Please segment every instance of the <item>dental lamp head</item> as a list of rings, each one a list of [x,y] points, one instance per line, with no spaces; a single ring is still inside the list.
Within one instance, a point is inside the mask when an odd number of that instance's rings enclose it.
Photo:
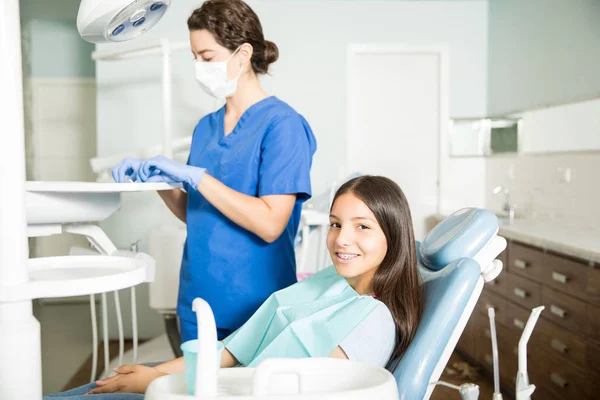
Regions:
[[[171,0],[81,0],[77,18],[77,27],[82,39],[92,43],[115,42],[123,42],[136,38],[152,28],[162,17],[170,5]]]

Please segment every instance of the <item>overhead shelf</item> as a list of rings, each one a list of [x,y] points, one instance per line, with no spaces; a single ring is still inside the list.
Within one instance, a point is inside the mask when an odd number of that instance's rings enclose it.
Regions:
[[[28,299],[66,297],[100,293],[123,289],[151,280],[154,273],[154,264],[152,258],[139,252],[137,257],[107,256],[69,256],[34,258],[28,260],[29,282],[13,285],[4,286],[0,294],[0,302],[18,301]]]

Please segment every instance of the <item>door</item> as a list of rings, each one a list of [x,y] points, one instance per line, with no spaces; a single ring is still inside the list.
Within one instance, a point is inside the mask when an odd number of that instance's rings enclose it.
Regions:
[[[431,227],[430,222],[439,210],[440,144],[445,107],[445,52],[433,49],[415,49],[391,45],[376,46],[370,45],[352,45],[349,51],[348,96],[348,170],[368,174],[375,174],[387,176],[399,184],[408,199],[412,215],[416,239],[421,241]]]

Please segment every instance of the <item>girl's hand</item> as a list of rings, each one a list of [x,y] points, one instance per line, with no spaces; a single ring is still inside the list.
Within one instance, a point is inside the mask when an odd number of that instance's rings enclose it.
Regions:
[[[114,393],[137,393],[144,394],[151,381],[166,374],[156,368],[139,365],[123,365],[113,370],[119,374],[96,382],[99,387],[88,392],[87,394]]]

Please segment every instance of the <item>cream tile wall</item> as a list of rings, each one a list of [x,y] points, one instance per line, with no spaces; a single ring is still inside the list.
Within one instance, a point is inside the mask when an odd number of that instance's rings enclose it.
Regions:
[[[585,227],[600,226],[600,151],[596,152],[492,157],[487,159],[486,172],[486,208],[496,211],[501,209],[504,199],[503,194],[493,195],[491,190],[498,185],[505,185],[511,190],[512,200],[518,206],[518,211],[529,217],[543,219],[551,219],[564,224]],[[569,168],[571,172],[571,182],[564,182],[564,168]]]
[[[28,179],[50,181],[94,181],[95,177],[88,160],[96,155],[96,88],[94,79],[86,78],[31,78],[29,82],[31,97],[31,129],[28,153],[30,158]],[[83,238],[72,235],[61,235],[34,239],[30,254],[33,257],[51,256],[67,254],[71,246],[87,246],[87,241]]]

